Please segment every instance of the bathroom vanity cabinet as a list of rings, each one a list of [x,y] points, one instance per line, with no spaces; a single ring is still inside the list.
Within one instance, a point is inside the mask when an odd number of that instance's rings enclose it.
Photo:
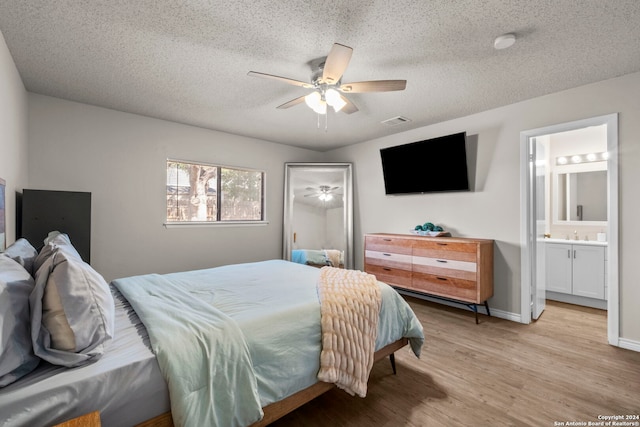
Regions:
[[[545,243],[546,287],[547,291],[601,300],[606,300],[606,244],[599,244],[595,242],[578,243],[567,241],[567,243]]]

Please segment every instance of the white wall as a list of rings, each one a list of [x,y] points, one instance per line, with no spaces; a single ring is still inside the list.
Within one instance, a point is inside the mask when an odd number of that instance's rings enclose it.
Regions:
[[[353,162],[355,189],[354,224],[356,268],[363,268],[363,234],[374,232],[394,232],[405,233],[415,225],[429,221],[442,225],[456,236],[495,239],[494,283],[496,292],[490,303],[491,307],[511,313],[520,313],[520,249],[520,153],[519,139],[521,131],[617,112],[619,116],[620,214],[620,253],[621,337],[640,342],[640,311],[636,308],[640,297],[640,262],[640,251],[637,239],[640,234],[640,201],[636,184],[640,181],[640,72],[549,95],[458,119],[423,127],[329,152],[326,161]],[[466,131],[472,144],[477,146],[477,151],[470,153],[476,168],[471,178],[476,184],[473,192],[398,196],[385,196],[379,152],[382,148],[453,133]]]
[[[30,93],[28,97],[29,175],[28,188],[73,191],[87,191],[92,193],[92,264],[107,280],[136,274],[168,272],[211,267],[226,264],[280,258],[282,252],[284,162],[319,161],[320,153],[273,143],[72,102]],[[196,228],[165,228],[166,210],[166,158],[196,161],[264,170],[266,174],[266,218],[270,224],[263,226],[204,227]]]
[[[15,195],[17,190],[21,191],[27,182],[27,93],[8,49],[2,33],[0,31],[0,177],[6,181],[5,213],[6,227],[6,240],[7,246],[15,241],[16,218],[15,213],[16,199]]]

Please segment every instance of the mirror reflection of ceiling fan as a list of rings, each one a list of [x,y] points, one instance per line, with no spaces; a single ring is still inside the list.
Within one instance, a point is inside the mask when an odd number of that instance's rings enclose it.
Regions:
[[[335,42],[327,57],[312,61],[312,68],[311,83],[301,81],[279,76],[252,71],[247,75],[271,79],[313,90],[310,94],[298,97],[279,106],[276,108],[285,109],[304,102],[318,114],[326,114],[328,105],[332,107],[335,112],[342,111],[349,114],[359,111],[356,105],[343,94],[356,93],[395,91],[405,90],[407,80],[383,80],[346,83],[341,82],[342,77],[350,61],[354,49]]]
[[[333,193],[340,187],[333,187],[326,185],[321,185],[317,187],[307,187],[306,190],[311,191],[315,191],[310,194],[305,194],[304,197],[316,197],[322,201],[328,201],[333,199]]]

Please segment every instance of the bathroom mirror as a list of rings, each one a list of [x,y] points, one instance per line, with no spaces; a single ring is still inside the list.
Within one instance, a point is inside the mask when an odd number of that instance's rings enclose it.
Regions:
[[[555,196],[554,211],[555,222],[563,224],[606,225],[607,219],[607,174],[606,165],[599,166],[593,165],[587,170],[559,171],[555,174],[554,191]]]
[[[353,269],[353,223],[352,190],[352,165],[348,163],[285,163],[284,221],[283,228],[283,259],[318,266],[322,264],[317,257],[327,256],[332,257],[330,265]],[[339,259],[333,258],[339,254]]]

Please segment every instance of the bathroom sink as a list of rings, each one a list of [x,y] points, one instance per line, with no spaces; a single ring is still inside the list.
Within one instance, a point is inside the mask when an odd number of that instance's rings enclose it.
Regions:
[[[540,241],[554,243],[577,244],[586,245],[607,246],[607,242],[603,242],[594,240],[582,240],[554,238],[545,238],[537,240]]]

